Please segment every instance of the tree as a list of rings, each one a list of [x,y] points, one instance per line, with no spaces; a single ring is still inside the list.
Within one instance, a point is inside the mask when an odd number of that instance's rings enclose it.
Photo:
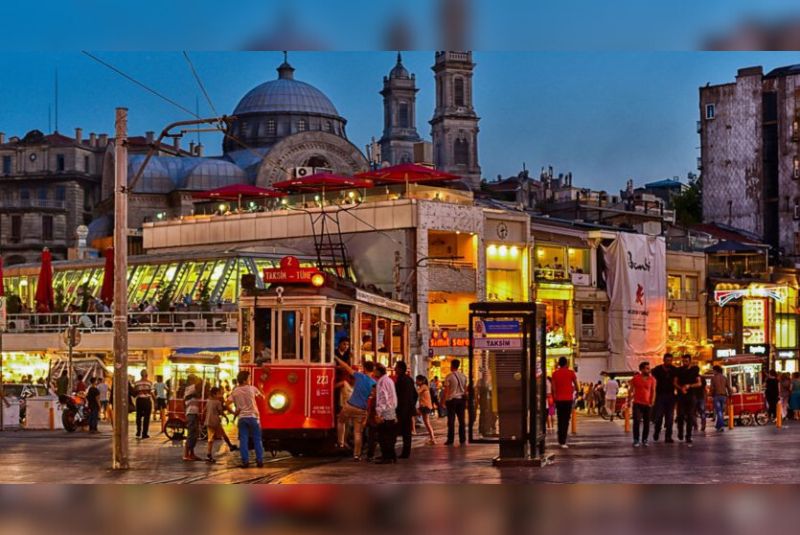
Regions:
[[[680,225],[685,227],[701,223],[703,218],[702,209],[702,177],[689,173],[688,178],[689,182],[687,188],[673,198],[673,207],[676,213],[676,222]]]

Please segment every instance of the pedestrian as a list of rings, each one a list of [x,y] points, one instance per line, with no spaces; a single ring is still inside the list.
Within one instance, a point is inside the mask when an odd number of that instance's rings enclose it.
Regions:
[[[770,420],[774,420],[776,418],[777,410],[777,405],[779,398],[779,382],[777,378],[777,373],[774,369],[769,371],[765,384],[765,396]]]
[[[674,383],[676,372],[676,368],[672,365],[673,357],[671,353],[666,353],[663,357],[662,364],[654,368],[651,374],[656,381],[656,396],[654,408],[654,428],[653,441],[657,443],[663,425],[665,443],[673,443],[672,437],[675,402],[675,387]]]
[[[263,397],[262,393],[254,386],[249,385],[250,372],[242,369],[237,376],[237,385],[230,394],[230,399],[236,407],[235,414],[238,418],[239,446],[241,457],[241,468],[249,468],[249,441],[252,437],[256,456],[256,463],[258,467],[263,467],[263,458],[264,452],[259,417],[259,413],[256,401],[256,397]]]
[[[77,381],[73,389],[73,393],[77,394],[81,393],[85,393],[87,389],[87,386],[83,379],[84,379],[83,374],[77,374]]]
[[[95,385],[99,392],[100,412],[101,419],[107,420],[111,419],[109,412],[109,406],[110,388],[105,378],[101,376],[102,377],[97,378]]]
[[[69,383],[68,370],[64,369],[59,377],[56,381],[56,393],[59,398],[68,394]]]
[[[367,406],[366,435],[367,433],[367,462],[372,462],[374,457],[376,447],[378,443],[378,426],[376,410],[376,385],[373,385],[368,399]],[[373,369],[373,379],[375,378],[374,367]]]
[[[611,422],[613,422],[616,411],[616,403],[617,397],[620,387],[619,383],[616,380],[614,374],[610,374],[608,380],[605,385],[605,408]]]
[[[630,380],[630,387],[628,395],[629,401],[633,408],[633,447],[648,446],[648,441],[650,428],[651,412],[655,400],[656,390],[655,392],[656,382],[652,376],[649,362],[641,362],[639,365],[639,372]],[[642,427],[642,432],[640,436],[640,424]]]
[[[800,419],[800,372],[793,372],[792,377],[791,391],[790,400],[790,408],[792,412],[792,416],[794,420]]]
[[[436,445],[435,434],[430,420],[434,405],[431,396],[431,389],[425,376],[423,375],[416,375],[416,381],[419,404],[419,412],[422,418],[423,424],[429,435],[429,440],[425,443],[428,445]]]
[[[692,445],[692,432],[695,408],[696,387],[701,387],[701,382],[698,366],[692,365],[692,356],[688,353],[683,355],[682,360],[683,366],[677,369],[674,383],[677,393],[677,408],[678,412],[677,421],[677,427],[678,439],[684,441],[688,445]]]
[[[444,386],[445,393],[444,395],[447,413],[447,439],[444,445],[453,445],[455,432],[455,420],[458,419],[458,427],[459,441],[462,446],[466,443],[465,412],[466,408],[467,378],[459,369],[460,364],[459,360],[455,358],[451,360],[451,372],[445,377]]]
[[[402,449],[399,458],[404,459],[409,458],[411,450],[412,438],[418,395],[414,380],[408,375],[407,364],[402,360],[395,363],[395,384],[397,399],[397,409],[398,431],[402,439]]]
[[[353,378],[354,384],[350,396],[343,404],[337,418],[337,446],[345,449],[345,437],[347,425],[351,424],[353,428],[354,445],[353,450],[353,461],[361,461],[364,428],[366,424],[369,397],[375,384],[374,375],[374,363],[366,360],[363,364],[364,373],[355,371],[349,364],[338,356],[334,356],[338,366],[348,375]]]
[[[438,376],[434,376],[433,380],[430,382],[429,393],[432,406],[436,409],[437,417],[442,417],[442,412],[440,404],[439,394],[439,390],[440,382]]]
[[[701,386],[694,388],[695,413],[699,422],[700,431],[705,433],[707,416],[706,414],[708,391],[706,378],[701,375],[700,378]],[[698,424],[693,417],[692,425],[694,430],[697,430]]]
[[[558,443],[562,449],[568,449],[567,440],[569,426],[575,395],[579,388],[576,373],[568,367],[568,358],[561,356],[558,361],[558,369],[553,372],[552,377],[552,388],[557,420],[557,429]]]
[[[785,421],[789,413],[789,404],[791,393],[791,389],[792,387],[790,375],[787,373],[782,373],[780,377],[779,388],[779,393],[781,404],[782,417]]]
[[[88,390],[86,400],[87,398],[89,433],[98,433],[98,423],[100,412],[100,392],[96,385],[100,382],[100,378],[90,378],[90,387]]]
[[[717,432],[724,432],[724,421],[725,417],[724,412],[727,405],[727,399],[733,393],[728,379],[724,374],[721,366],[715,365],[713,368],[713,374],[710,383],[710,387],[713,403],[715,415],[715,428]]]
[[[134,388],[136,399],[135,405],[136,409],[136,437],[140,439],[145,439],[149,438],[149,429],[150,417],[153,409],[152,396],[152,384],[148,379],[148,374],[146,370],[142,370],[140,375],[141,379],[135,383]]]
[[[546,416],[546,430],[550,432],[553,428],[553,419],[555,415],[555,406],[552,389],[552,381],[551,377],[546,377],[546,407],[547,411]]]
[[[375,409],[379,444],[381,448],[382,457],[375,464],[384,464],[395,463],[397,459],[395,448],[397,420],[397,397],[394,383],[387,374],[385,366],[380,363],[375,363],[375,378],[377,379]]]
[[[163,432],[165,425],[168,393],[166,384],[164,382],[162,375],[157,375],[154,385],[156,403],[155,404],[155,409],[161,423]]]
[[[201,392],[199,384],[201,379],[191,373],[186,380],[186,385],[183,392],[184,412],[186,419],[186,425],[187,437],[184,446],[183,461],[199,461],[200,459],[196,455],[194,450],[196,446],[199,436],[199,424],[200,412]]]
[[[216,459],[213,456],[213,444],[216,439],[223,439],[231,451],[236,451],[238,448],[232,443],[222,427],[221,417],[225,410],[221,392],[219,387],[214,387],[210,390],[205,410],[205,423],[207,430],[207,435],[208,445],[206,462],[215,463]]]

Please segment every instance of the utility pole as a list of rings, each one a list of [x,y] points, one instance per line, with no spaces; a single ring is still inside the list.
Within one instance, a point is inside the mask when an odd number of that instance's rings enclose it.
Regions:
[[[118,470],[125,470],[129,468],[128,455],[128,379],[127,278],[127,236],[128,232],[127,181],[128,160],[127,155],[127,108],[118,107],[116,111],[115,128],[115,151],[114,224],[114,279],[113,324],[114,371],[113,376],[113,423],[112,468]]]

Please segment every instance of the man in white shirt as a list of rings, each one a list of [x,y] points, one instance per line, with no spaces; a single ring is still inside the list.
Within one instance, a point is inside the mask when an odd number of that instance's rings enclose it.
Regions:
[[[242,370],[237,375],[238,386],[233,389],[230,395],[230,399],[236,407],[235,413],[238,418],[239,448],[242,462],[241,467],[246,469],[249,465],[249,440],[252,438],[256,455],[256,463],[258,467],[263,467],[263,457],[264,453],[261,432],[258,407],[256,401],[256,397],[263,397],[262,393],[254,386],[249,384],[250,371]]]
[[[610,421],[613,421],[616,411],[616,402],[619,389],[619,383],[615,380],[615,376],[611,374],[605,386],[605,405],[607,413],[610,417]]]
[[[394,381],[387,375],[387,371],[384,365],[376,362],[374,374],[377,380],[375,404],[378,438],[381,449],[382,457],[376,464],[384,464],[395,463],[397,459],[395,447],[397,435],[397,399]]]
[[[459,369],[460,363],[458,359],[451,360],[451,371],[446,377],[444,382],[445,388],[445,399],[447,411],[447,440],[444,445],[452,445],[454,442],[454,432],[455,420],[458,419],[459,429],[459,441],[462,446],[466,443],[465,413],[467,398],[467,378]]]

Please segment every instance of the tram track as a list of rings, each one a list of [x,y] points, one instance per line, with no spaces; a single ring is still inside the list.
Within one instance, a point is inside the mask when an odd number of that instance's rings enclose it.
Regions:
[[[239,484],[261,484],[274,482],[293,473],[304,469],[313,468],[338,461],[338,458],[325,458],[313,463],[304,463],[304,459],[297,459],[287,455],[265,460],[264,466],[272,465],[286,460],[293,465],[268,474],[259,474],[249,478],[226,481],[226,483]],[[236,463],[235,465],[202,474],[190,475],[151,481],[147,484],[191,484],[214,480],[222,475],[245,471]]]

